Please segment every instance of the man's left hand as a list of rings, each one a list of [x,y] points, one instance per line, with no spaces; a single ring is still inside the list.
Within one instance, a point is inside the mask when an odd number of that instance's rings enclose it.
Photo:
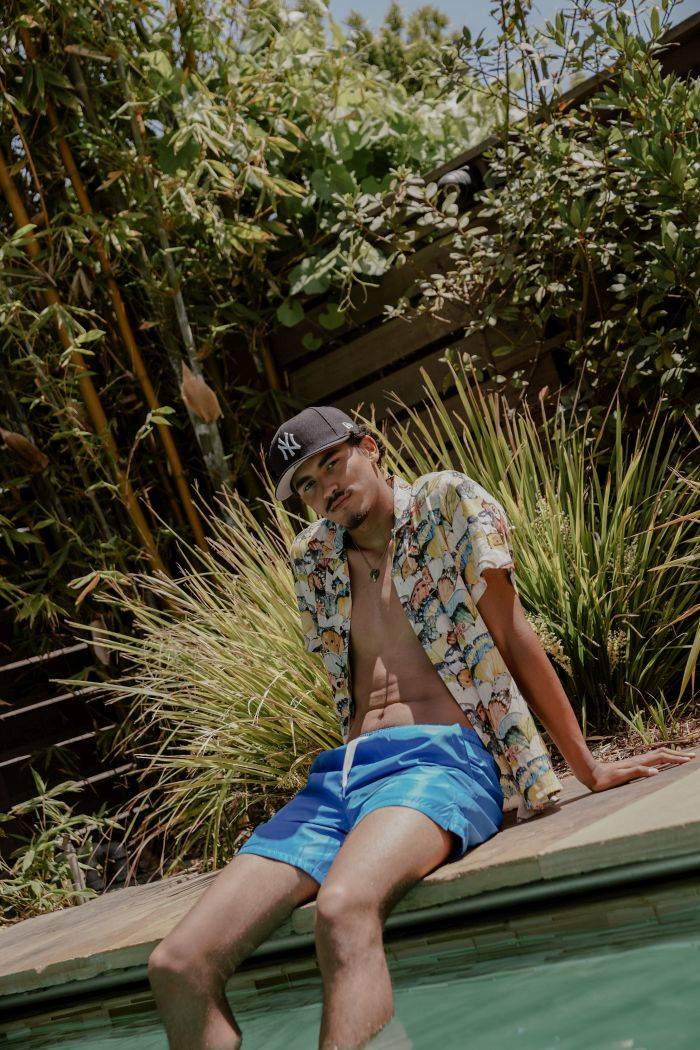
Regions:
[[[670,764],[675,766],[689,761],[695,757],[695,752],[679,752],[665,747],[661,747],[646,754],[635,756],[612,762],[596,762],[581,781],[592,791],[597,792],[618,786],[639,777],[655,776],[659,771],[659,766]]]

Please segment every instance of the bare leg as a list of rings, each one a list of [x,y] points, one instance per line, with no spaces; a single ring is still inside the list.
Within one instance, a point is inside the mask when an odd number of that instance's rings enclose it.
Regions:
[[[394,1013],[393,994],[383,943],[383,926],[391,910],[416,882],[446,861],[453,844],[453,834],[441,828],[426,815],[408,807],[387,806],[373,811],[360,821],[345,840],[317,896],[316,915],[316,938],[317,956],[323,977],[324,1005],[319,1042],[319,1050],[352,1050],[367,1045],[367,1041],[390,1021]]]
[[[158,1008],[166,1028],[170,1050],[236,1050],[241,1044],[241,1032],[225,998],[225,983],[239,964],[279,926],[297,905],[315,897],[320,884],[297,866],[251,854],[240,854],[225,867],[193,908],[155,949],[149,959],[149,977]]]

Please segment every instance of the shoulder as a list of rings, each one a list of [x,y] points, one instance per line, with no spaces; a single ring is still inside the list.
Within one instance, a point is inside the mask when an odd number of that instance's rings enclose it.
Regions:
[[[445,469],[424,474],[416,479],[411,486],[413,497],[420,501],[429,501],[433,504],[436,499],[478,499],[490,496],[489,492],[480,484],[465,473],[451,469]]]
[[[326,541],[328,532],[328,523],[326,519],[320,519],[310,524],[294,537],[289,548],[290,557],[295,567],[310,569],[320,550]]]
[[[439,512],[444,520],[452,523],[458,520],[460,524],[480,517],[497,515],[506,520],[506,514],[502,503],[485,486],[466,474],[457,470],[448,469],[425,474],[416,479],[412,487],[414,507],[418,512]]]

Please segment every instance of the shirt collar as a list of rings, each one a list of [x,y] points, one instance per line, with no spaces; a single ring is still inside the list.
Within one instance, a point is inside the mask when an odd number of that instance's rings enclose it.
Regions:
[[[410,483],[401,476],[396,474],[389,474],[389,479],[393,490],[394,502],[394,523],[392,531],[394,535],[409,522],[410,518],[412,489]],[[342,557],[345,546],[347,529],[343,525],[333,522],[328,519],[323,519],[325,524],[325,533],[323,540],[326,556]]]

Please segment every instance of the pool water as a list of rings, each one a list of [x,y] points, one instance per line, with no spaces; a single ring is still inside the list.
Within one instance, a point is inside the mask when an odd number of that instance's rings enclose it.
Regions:
[[[658,895],[613,902],[595,912],[598,921],[587,924],[581,910],[567,925],[566,908],[547,910],[523,918],[518,950],[513,949],[512,934],[518,923],[497,918],[487,924],[480,918],[477,933],[465,924],[429,937],[392,939],[388,956],[394,989],[395,1019],[366,1046],[372,1050],[462,1050],[505,1050],[695,1050],[700,1044],[700,886],[688,882],[673,906],[673,891],[667,891],[660,910]],[[167,1050],[167,1043],[147,989],[43,1016],[0,1026],[0,1045],[28,1050]],[[316,1050],[322,1010],[320,977],[310,957],[300,978],[283,977],[275,988],[246,988],[230,995],[244,1037],[244,1050]],[[628,920],[610,924],[611,915],[621,916],[621,907]],[[648,922],[649,907],[658,921]],[[547,926],[556,918],[556,932]],[[600,915],[607,914],[607,929]]]

